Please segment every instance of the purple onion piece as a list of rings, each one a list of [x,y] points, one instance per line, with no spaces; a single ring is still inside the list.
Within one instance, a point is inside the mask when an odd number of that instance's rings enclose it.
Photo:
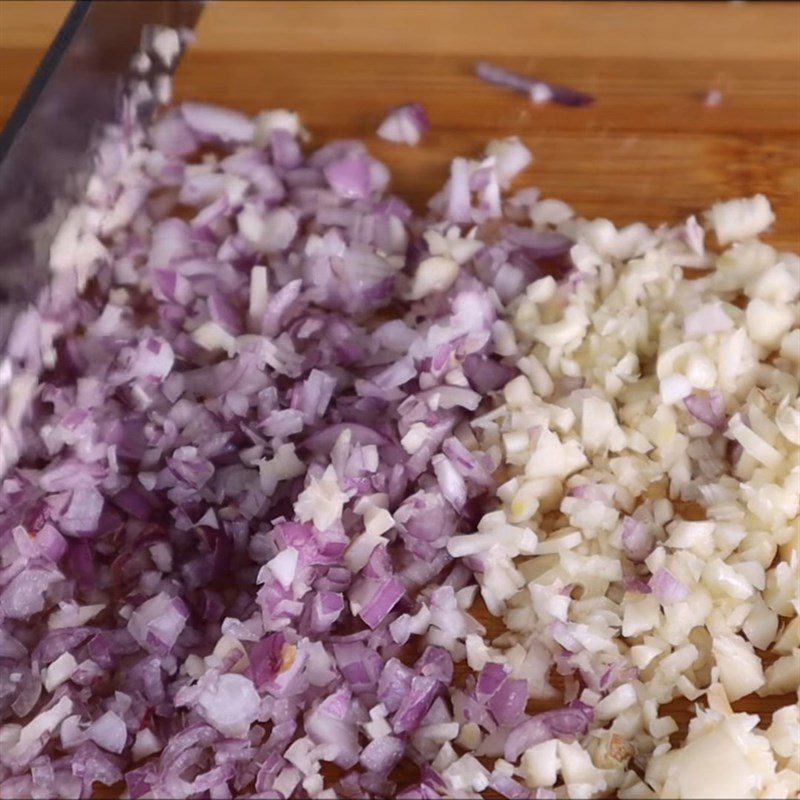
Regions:
[[[395,143],[402,143],[414,146],[418,144],[423,134],[431,127],[426,111],[420,103],[409,103],[391,108],[377,130],[377,135],[382,138]]]
[[[651,590],[664,606],[671,605],[685,600],[689,595],[689,590],[687,586],[679,580],[668,570],[660,567],[651,577],[648,583]]]
[[[632,517],[625,517],[622,524],[621,538],[624,551],[629,560],[636,563],[643,562],[652,551],[655,543],[654,538],[642,521]]]
[[[706,395],[691,394],[684,399],[684,403],[690,414],[716,431],[724,430],[727,425],[726,404],[724,396],[720,390],[715,388]]]
[[[592,104],[595,98],[591,95],[533,77],[524,75],[507,70],[489,62],[479,61],[475,67],[475,74],[482,80],[529,96],[538,87],[545,87],[550,93],[550,98],[553,102],[564,105],[577,107]]]

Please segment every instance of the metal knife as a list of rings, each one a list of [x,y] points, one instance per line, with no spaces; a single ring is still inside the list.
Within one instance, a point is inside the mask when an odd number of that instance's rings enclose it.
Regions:
[[[88,177],[93,138],[103,126],[117,118],[122,94],[130,81],[132,60],[153,25],[193,29],[203,8],[203,0],[78,0],[71,10],[0,135],[0,351],[4,345],[16,313],[34,298],[47,279],[50,243],[71,202],[78,199]],[[168,69],[162,68],[157,74],[172,73],[178,59]],[[155,68],[143,78],[153,82],[156,78]]]

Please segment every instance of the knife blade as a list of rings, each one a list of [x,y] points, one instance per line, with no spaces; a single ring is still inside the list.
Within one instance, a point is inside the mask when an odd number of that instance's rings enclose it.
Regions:
[[[83,192],[91,163],[91,143],[100,130],[119,115],[122,95],[135,79],[154,86],[158,77],[173,72],[180,54],[169,64],[154,62],[146,73],[133,75],[132,60],[156,26],[193,29],[204,6],[203,0],[77,0],[42,60],[0,136],[0,350],[5,344],[15,315],[34,298],[47,279],[49,246],[69,207]],[[146,115],[153,107],[141,110]]]

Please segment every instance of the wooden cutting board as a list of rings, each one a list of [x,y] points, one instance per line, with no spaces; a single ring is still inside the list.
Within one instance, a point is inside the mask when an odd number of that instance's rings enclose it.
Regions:
[[[615,221],[673,222],[720,199],[764,192],[771,198],[779,218],[771,242],[797,249],[800,236],[800,3],[767,3],[271,2],[222,1],[209,4],[200,21],[197,41],[179,68],[176,95],[221,102],[253,112],[269,106],[298,110],[318,143],[336,136],[362,137],[393,170],[395,189],[420,206],[441,184],[454,154],[475,155],[493,137],[517,134],[531,147],[536,161],[524,179],[540,187],[545,195],[564,199],[585,216],[606,216]],[[59,0],[1,0],[0,5],[0,124],[4,121],[70,4]],[[471,75],[478,57],[595,93],[598,102],[584,109],[532,105],[521,96],[482,84]],[[434,127],[419,149],[391,146],[373,137],[387,106],[416,99],[427,107]],[[721,105],[707,108],[701,100],[708,89],[721,90]]]
[[[721,199],[763,192],[771,198],[779,220],[767,240],[782,248],[800,250],[800,4],[789,3],[317,2],[243,2],[228,0],[208,5],[197,31],[197,41],[182,62],[176,79],[176,97],[219,102],[250,112],[279,106],[300,112],[316,143],[343,136],[362,138],[393,169],[393,188],[419,208],[444,182],[453,155],[476,156],[490,138],[517,134],[531,147],[536,161],[521,181],[540,187],[544,195],[564,199],[584,216],[605,216],[617,222],[675,222]],[[3,0],[0,4],[0,125],[5,121],[70,3]],[[489,58],[505,66],[596,94],[596,104],[582,109],[532,105],[525,98],[479,82],[471,74],[477,58]],[[374,131],[389,106],[412,100],[425,104],[433,127],[418,149],[392,145],[375,138]],[[791,698],[745,698],[736,708],[761,713],[765,718]],[[720,106],[704,106],[703,95],[713,88],[723,93]],[[674,712],[685,727],[689,704],[675,704]],[[498,622],[481,614],[491,631],[500,632]]]

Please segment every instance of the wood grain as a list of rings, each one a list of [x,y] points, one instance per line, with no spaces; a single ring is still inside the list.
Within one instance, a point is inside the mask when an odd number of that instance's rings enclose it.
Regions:
[[[178,71],[175,94],[234,105],[250,111],[277,105],[299,110],[318,143],[341,135],[363,137],[394,171],[394,188],[420,208],[441,183],[453,154],[477,154],[490,137],[519,134],[534,151],[536,162],[522,180],[538,185],[546,195],[566,199],[584,216],[602,215],[617,221],[673,222],[721,198],[764,192],[772,199],[779,219],[771,239],[777,246],[798,248],[800,228],[800,3],[608,3],[246,2],[227,0],[210,4],[200,21],[197,41]],[[3,0],[0,6],[0,122],[4,121],[68,7],[67,2]],[[532,106],[519,96],[483,84],[472,77],[474,59],[489,56],[513,68],[592,91],[598,102],[586,109]],[[374,129],[388,106],[414,98],[426,104],[434,130],[417,150],[392,146],[375,139]],[[700,99],[709,88],[719,88],[725,96],[720,107],[706,108]]]
[[[272,106],[299,110],[318,144],[340,136],[361,137],[394,171],[393,188],[420,209],[446,178],[448,161],[456,154],[475,155],[490,138],[517,134],[532,148],[536,162],[522,179],[573,205],[581,215],[608,217],[615,221],[674,222],[722,198],[765,192],[772,200],[779,219],[769,239],[779,247],[799,249],[800,231],[800,3],[712,3],[242,2],[228,0],[209,5],[200,21],[197,41],[182,62],[176,81],[176,95],[232,105],[249,112]],[[0,0],[0,124],[4,121],[69,6],[68,2]],[[595,105],[582,109],[531,105],[522,97],[480,83],[471,75],[475,59],[488,56],[508,67],[590,91],[598,97]],[[418,149],[402,148],[375,139],[375,128],[388,106],[410,100],[420,100],[429,111],[433,129]],[[788,698],[745,698],[735,706],[769,717]],[[720,107],[703,106],[702,95],[712,87],[724,92]],[[670,707],[685,728],[690,704],[677,702]],[[481,613],[491,632],[501,633],[500,623]]]
[[[41,58],[60,27],[72,4],[63,0],[42,0],[35,2],[28,0],[0,0],[0,125],[4,124],[15,104],[34,72]]]
[[[797,58],[797,43],[791,35],[800,23],[800,11],[779,3],[721,3],[611,2],[464,2],[430,3],[425,0],[397,2],[319,2],[309,1],[262,3],[245,0],[227,0],[209,8],[199,32],[213,31],[199,46],[206,51],[338,52],[470,55],[483,54],[535,57],[560,55],[609,59],[664,57],[675,60],[711,57],[762,62],[765,57],[790,60]]]

